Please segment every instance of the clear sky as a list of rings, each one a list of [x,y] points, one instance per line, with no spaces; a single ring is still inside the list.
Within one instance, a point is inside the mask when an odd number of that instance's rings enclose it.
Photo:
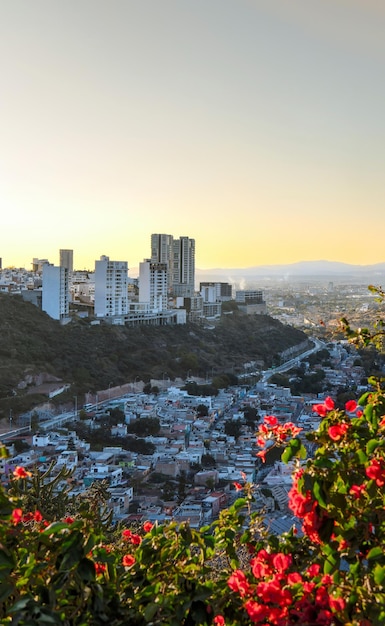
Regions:
[[[0,254],[4,265],[30,266],[33,257],[46,258],[57,265],[59,248],[73,248],[75,268],[94,268],[94,260],[106,253],[113,260],[126,260],[131,268],[150,255],[150,234],[156,232],[196,238],[196,268],[236,268],[322,259],[367,265],[385,260],[385,2],[379,0],[0,0]]]

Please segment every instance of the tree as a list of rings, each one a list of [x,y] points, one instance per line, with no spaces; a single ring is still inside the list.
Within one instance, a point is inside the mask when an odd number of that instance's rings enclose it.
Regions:
[[[226,435],[234,437],[237,441],[241,433],[241,424],[239,420],[226,420],[224,424],[224,430]]]

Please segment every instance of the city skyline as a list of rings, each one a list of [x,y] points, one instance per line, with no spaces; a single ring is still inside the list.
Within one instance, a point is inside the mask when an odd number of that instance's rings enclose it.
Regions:
[[[59,3],[40,0],[4,4],[0,29],[3,93],[0,105],[0,205],[1,209],[0,252],[4,266],[30,267],[33,257],[47,258],[56,265],[59,249],[73,249],[76,269],[91,268],[102,253],[116,260],[127,260],[130,269],[149,256],[151,233],[171,233],[196,239],[196,268],[243,268],[323,259],[361,265],[384,262],[382,235],[385,225],[383,168],[385,160],[384,84],[380,79],[385,68],[385,7],[375,0],[317,0],[310,5],[304,0],[270,0],[154,1],[115,0],[112,5],[99,0]]]

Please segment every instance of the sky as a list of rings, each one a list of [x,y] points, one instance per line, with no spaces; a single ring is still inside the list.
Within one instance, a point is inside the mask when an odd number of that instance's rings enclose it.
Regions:
[[[126,0],[0,0],[0,255],[4,265],[31,268],[32,257],[45,258],[58,265],[60,248],[73,248],[75,269],[92,269],[101,255],[128,262],[129,269],[150,256],[150,233],[164,233],[196,239],[196,268],[238,268],[324,259],[362,265],[384,262],[385,204],[385,2],[377,0]]]

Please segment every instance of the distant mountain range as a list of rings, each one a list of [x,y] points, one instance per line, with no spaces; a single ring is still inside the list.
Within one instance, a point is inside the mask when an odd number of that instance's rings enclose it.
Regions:
[[[372,265],[358,265],[322,260],[317,261],[304,261],[291,264],[277,265],[264,265],[245,268],[219,268],[202,270],[197,268],[196,272],[197,282],[217,280],[230,282],[251,281],[254,279],[273,279],[278,280],[315,279],[328,278],[331,280],[338,278],[352,278],[365,281],[370,280],[375,281],[376,284],[385,279],[385,262]]]

